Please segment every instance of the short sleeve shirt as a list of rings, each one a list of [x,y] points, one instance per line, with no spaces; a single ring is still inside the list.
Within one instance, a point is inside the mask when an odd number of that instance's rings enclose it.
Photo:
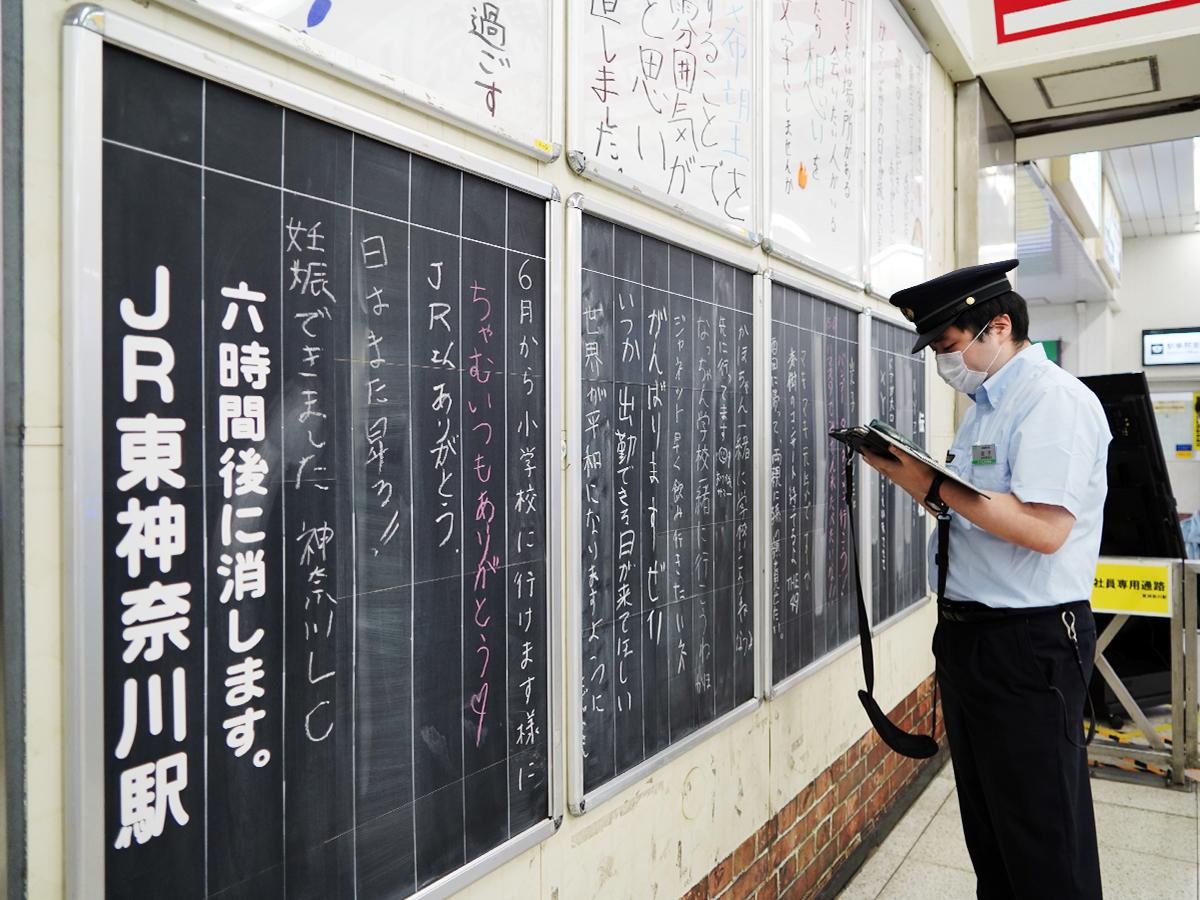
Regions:
[[[986,492],[1012,493],[1023,502],[1062,506],[1074,516],[1075,522],[1063,546],[1053,554],[1043,554],[997,538],[957,514],[952,514],[949,570],[946,593],[949,599],[974,601],[995,607],[1022,608],[1085,600],[1090,597],[1099,551],[1104,505],[1107,489],[1106,469],[1110,430],[1099,400],[1083,383],[1048,360],[1041,345],[1034,345],[1018,353],[973,395],[975,405],[965,414],[948,456],[948,468]],[[927,546],[930,586],[936,586],[937,571],[934,557],[936,533]]]

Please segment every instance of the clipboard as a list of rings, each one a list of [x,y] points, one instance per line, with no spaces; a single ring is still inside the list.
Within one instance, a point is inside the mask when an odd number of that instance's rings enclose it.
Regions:
[[[862,453],[864,449],[880,455],[896,458],[895,451],[903,452],[975,494],[988,500],[990,496],[953,472],[937,461],[923,449],[885,422],[875,419],[868,424],[830,430],[829,435],[854,451]]]

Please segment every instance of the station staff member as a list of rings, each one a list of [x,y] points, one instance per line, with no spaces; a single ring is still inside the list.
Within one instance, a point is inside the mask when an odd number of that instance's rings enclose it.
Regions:
[[[913,353],[932,346],[941,378],[975,402],[964,417],[947,458],[948,468],[991,496],[984,499],[907,456],[898,461],[867,453],[868,463],[933,511],[947,508],[950,515],[948,576],[933,645],[966,842],[976,872],[979,898],[1100,898],[1101,888],[1094,819],[1082,725],[1086,690],[1097,640],[1089,602],[1099,552],[1110,431],[1099,400],[1081,382],[1049,361],[1040,345],[1029,343],[1027,305],[1005,277],[1017,260],[963,268],[899,292],[891,298],[920,332]],[[935,534],[930,539],[930,582],[936,578]]]

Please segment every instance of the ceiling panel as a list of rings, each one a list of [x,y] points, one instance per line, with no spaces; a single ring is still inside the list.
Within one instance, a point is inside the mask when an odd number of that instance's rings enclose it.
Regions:
[[[1122,235],[1130,238],[1178,234],[1195,230],[1200,218],[1194,200],[1193,139],[1186,139],[1104,151],[1104,168],[1122,212]]]
[[[1105,152],[1103,164],[1120,209],[1123,223],[1130,221],[1136,221],[1144,218],[1144,207],[1140,193],[1131,177],[1133,163],[1128,147]]]
[[[1174,148],[1172,144],[1158,144],[1150,146],[1153,165],[1153,173],[1164,218],[1178,217],[1180,213],[1180,202],[1176,172]]]

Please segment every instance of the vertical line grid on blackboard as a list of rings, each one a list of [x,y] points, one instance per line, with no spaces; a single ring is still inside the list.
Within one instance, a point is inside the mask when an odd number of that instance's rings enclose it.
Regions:
[[[287,484],[286,444],[287,432],[287,384],[283,377],[284,336],[283,331],[283,288],[284,256],[283,235],[287,233],[285,223],[287,195],[280,191],[280,380],[280,448],[280,581],[285,599],[288,594],[288,492],[282,488]],[[283,850],[280,871],[284,897],[288,895],[288,782],[287,778],[288,750],[287,730],[288,712],[288,631],[287,600],[280,603],[280,629],[282,636],[280,646],[280,768],[281,775],[280,796],[280,814],[281,838]],[[287,166],[288,115],[280,108],[280,185],[283,185],[283,173]]]
[[[881,520],[873,544],[880,549],[875,553],[877,570],[898,573],[896,578],[879,579],[881,583],[890,586],[886,596],[880,590],[874,599],[877,615],[874,624],[879,624],[917,603],[925,594],[925,553],[922,518],[915,506],[905,534],[903,520],[893,507],[894,529],[884,519],[884,506],[897,490],[877,479],[877,511]],[[922,444],[924,404],[924,357],[906,352],[907,342],[914,333],[900,324],[874,318],[872,322],[871,349],[877,359],[888,364],[892,377],[879,380],[879,386],[888,388],[888,407],[884,409],[881,395],[876,391],[872,401],[879,405],[877,417],[899,427],[901,400],[913,401],[908,422],[901,430],[909,431],[918,444]],[[909,552],[892,553],[891,540],[900,540]],[[909,391],[897,390],[897,377],[908,383]],[[903,596],[896,596],[898,589],[905,592]],[[899,569],[894,568],[898,559]]]
[[[715,550],[716,542],[716,527],[714,523],[713,530],[713,575],[712,584],[714,596],[713,621],[714,619],[713,680],[715,686],[716,678],[715,645],[716,637],[716,620],[717,562]],[[710,267],[711,278],[710,293],[714,301],[714,323],[713,327],[714,355],[717,355],[717,343],[721,338],[718,324],[721,320],[716,311],[716,266],[714,262]],[[735,522],[737,517],[736,495],[734,489],[732,470],[733,470],[736,450],[730,454],[729,462],[731,475],[730,488],[731,513]],[[730,572],[730,619],[731,629],[730,634],[736,646],[736,618],[733,599],[733,570]],[[717,454],[713,454],[714,474],[712,480],[714,522],[716,514],[716,464]],[[718,713],[717,690],[712,691],[713,703],[713,715],[715,720]],[[731,676],[736,702],[737,666],[735,662]],[[737,280],[735,275],[734,287],[735,311],[737,307]],[[734,559],[736,555],[736,550],[729,561],[730,567],[735,567]],[[734,524],[732,537],[736,543],[736,524]],[[735,445],[736,449],[736,429],[731,429]],[[736,329],[737,312],[733,317]],[[733,354],[736,359],[736,338]],[[714,401],[717,395],[714,390]],[[721,408],[718,402],[717,409]]]
[[[619,758],[617,740],[616,714],[617,710],[617,689],[614,685],[610,702],[613,710],[614,724],[612,731],[613,757],[613,770],[617,771]],[[611,683],[616,674],[616,647],[617,643],[616,612],[616,605],[614,596],[612,635],[610,639],[610,648],[612,663],[609,679]],[[610,269],[615,273],[616,259],[615,237],[616,231],[615,224],[610,224]],[[612,508],[612,519],[615,531],[617,522],[616,513],[616,486],[610,493],[610,500]],[[611,363],[615,374],[616,351],[616,334],[614,330],[610,348],[612,356]],[[616,391],[614,383],[612,402],[613,415],[610,420],[615,419],[616,403]],[[612,294],[615,315],[615,306],[617,295],[614,283]],[[613,559],[614,568],[617,567],[619,548]],[[615,592],[616,586],[614,577],[613,586]],[[616,424],[614,420],[614,440]],[[614,446],[614,463],[616,462]]]
[[[503,308],[504,360],[503,364],[505,397],[504,408],[505,462],[505,490],[504,501],[506,506],[510,492],[508,483],[510,462],[508,455],[509,428],[508,423],[508,403],[507,399],[509,374],[507,349],[509,344],[508,326],[509,322],[509,192],[506,187],[504,197],[504,221]],[[513,691],[506,674],[503,721],[505,725],[504,741],[505,745],[506,793],[506,817],[507,821],[506,838],[512,835],[512,797],[510,735],[509,713],[508,704]],[[506,672],[511,660],[509,638],[511,623],[509,588],[511,580],[506,565],[502,583],[504,587],[504,632]],[[505,528],[505,561],[510,558],[509,543],[512,528]]]
[[[704,663],[703,654],[704,641],[701,635],[703,616],[699,608],[701,595],[697,582],[703,582],[703,566],[696,566],[696,558],[702,558],[704,524],[695,507],[699,477],[702,473],[701,460],[703,448],[697,439],[689,462],[690,472],[691,501],[693,505],[692,530],[694,537],[692,569],[692,596],[690,600],[690,621],[693,661],[691,674],[693,690],[702,684]],[[694,354],[693,367],[694,388],[691,396],[692,426],[698,439],[700,435],[699,424],[703,407],[703,392],[700,387],[702,376],[700,370],[703,359],[700,344],[700,301],[696,298],[695,281],[695,261],[692,255],[689,259],[688,276],[692,296],[689,302],[692,317],[691,328]]]
[[[261,186],[278,194],[278,223],[280,242],[276,248],[267,248],[267,259],[276,255],[280,265],[278,276],[278,287],[281,313],[283,309],[287,273],[285,240],[284,238],[288,196],[309,198],[326,205],[349,209],[351,214],[350,245],[351,261],[355,254],[355,232],[353,226],[355,217],[365,218],[369,213],[355,209],[353,171],[355,164],[355,133],[350,130],[351,148],[351,204],[336,204],[322,198],[300,192],[286,190],[283,185],[288,165],[286,157],[287,135],[287,111],[281,107],[276,109],[280,128],[279,149],[279,180],[277,184],[239,177],[207,164],[207,140],[218,133],[216,128],[219,94],[207,91],[208,83],[206,79],[200,79],[200,160],[198,164],[116,141],[101,140],[102,144],[108,144],[138,153],[145,157],[166,160],[172,164],[191,169],[191,174],[198,176],[199,192],[198,238],[200,263],[197,279],[199,290],[199,302],[196,307],[201,325],[199,340],[199,384],[196,388],[200,396],[200,411],[201,435],[210,436],[215,426],[213,422],[214,410],[209,410],[207,405],[213,396],[212,385],[208,384],[210,363],[217,360],[209,360],[205,355],[221,335],[209,335],[204,327],[207,322],[207,309],[211,305],[219,320],[220,300],[215,298],[216,307],[207,302],[206,290],[220,286],[221,280],[215,268],[212,276],[208,273],[206,252],[213,248],[219,261],[222,257],[215,248],[219,248],[220,241],[207,241],[207,228],[212,227],[214,236],[219,236],[222,209],[214,202],[214,207],[210,215],[207,204],[211,198],[206,194],[209,189],[216,189],[221,181],[219,177],[208,178],[209,173]],[[204,868],[202,887],[205,897],[213,891],[220,893],[225,887],[222,871],[223,858],[220,843],[215,848],[210,846],[210,834],[213,824],[209,818],[211,812],[220,815],[219,779],[209,782],[210,761],[216,772],[221,772],[222,755],[209,745],[210,728],[214,731],[213,738],[220,738],[218,713],[221,702],[219,660],[210,658],[210,653],[219,650],[214,639],[220,632],[219,623],[210,628],[209,619],[215,605],[209,602],[210,588],[214,589],[216,576],[210,573],[206,562],[201,573],[203,596],[199,604],[203,612],[201,644],[204,650],[202,664],[204,681],[199,700],[192,709],[192,715],[199,719],[197,731],[203,736],[204,744],[201,750],[200,768],[204,775],[203,798],[204,819],[193,826],[202,829],[199,840]],[[357,634],[359,588],[360,572],[351,566],[349,595],[354,599],[352,610],[351,653],[355,668],[351,675],[351,706],[357,705],[357,659],[358,655]],[[207,489],[201,491],[200,506],[202,526],[199,534],[202,556],[207,560],[211,550],[216,551],[216,529],[210,534],[209,520],[215,504],[218,509],[222,504],[214,497],[210,497]],[[283,845],[283,851],[279,860],[279,875],[286,896],[288,877],[287,852],[288,804],[286,779],[281,775],[279,780],[280,796],[280,823]],[[286,754],[286,736],[285,732],[287,695],[287,654],[281,654],[280,667],[281,674],[280,719],[280,744],[278,752],[281,770],[287,771],[283,761]],[[280,528],[278,540],[282,558],[280,569],[279,582],[282,593],[286,596],[288,576],[286,562],[287,540],[286,526]],[[350,796],[352,822],[349,830],[353,831],[353,858],[357,861],[358,846],[357,821],[358,806],[356,793]],[[350,531],[352,558],[357,556],[357,528],[362,517],[357,515],[351,505]],[[504,208],[505,218],[505,233],[503,250],[507,256],[509,252],[509,230],[508,225],[509,201],[512,189],[506,187]],[[357,732],[351,732],[351,783],[357,779]],[[199,460],[202,486],[208,488],[208,449],[202,447]],[[407,158],[406,163],[409,168],[408,201],[407,215],[411,217],[412,212],[411,191],[412,154],[402,150]],[[286,438],[287,424],[285,415],[280,415],[278,423],[278,437],[282,451]],[[460,233],[458,237],[460,244],[460,270],[464,263],[461,248],[465,242],[492,247],[496,245],[474,240]],[[286,644],[288,604],[281,604],[280,613],[281,630]],[[214,129],[207,129],[208,100],[210,93],[214,102]],[[285,316],[281,315],[277,325],[281,351],[284,346],[286,323]],[[281,376],[277,390],[281,410],[286,410],[285,400],[286,384]],[[523,259],[545,261],[548,256],[536,254],[527,248],[519,251]],[[279,499],[282,518],[286,521],[286,491],[281,489]],[[459,232],[463,229],[463,204],[466,200],[460,188],[460,213]],[[529,562],[548,561],[547,547],[542,547],[542,553]],[[548,373],[544,364],[534,377],[544,381]],[[161,701],[157,694],[152,694],[150,703],[152,711]],[[280,481],[281,487],[286,484],[286,473],[281,460]],[[511,356],[504,347],[503,366],[507,375],[507,364]],[[176,740],[180,740],[179,712],[176,716]],[[268,196],[262,208],[269,213],[272,197]],[[414,832],[414,892],[417,886],[415,859],[415,836]],[[219,158],[221,149],[214,140],[214,158]],[[405,262],[411,279],[411,253]],[[549,335],[544,326],[538,337],[543,340]],[[459,366],[459,379],[465,378],[465,367]],[[512,812],[510,807],[508,814],[510,835],[512,828]],[[545,226],[547,216],[544,206],[540,216]],[[411,248],[411,228],[415,223],[409,222],[408,236]],[[413,310],[411,302],[405,314],[411,318]],[[353,486],[356,474],[352,469],[350,473],[350,481]],[[469,175],[459,173],[460,185]],[[414,473],[410,465],[410,492]],[[408,386],[411,407],[412,382]],[[358,893],[357,879],[354,883],[354,894]],[[546,291],[543,284],[542,299],[544,304]],[[543,670],[552,675],[548,663]],[[509,637],[506,630],[505,640],[507,650]],[[505,303],[509,291],[505,283]],[[404,220],[385,217],[398,223]],[[277,364],[282,372],[282,357]],[[506,406],[504,415],[507,424],[508,414]],[[152,691],[157,690],[152,683],[148,688]],[[506,752],[506,766],[511,762]],[[215,684],[209,685],[210,678],[215,679]],[[411,346],[411,330],[407,338]],[[413,538],[410,530],[410,550]],[[505,710],[510,705],[506,697]],[[341,833],[331,839],[342,838]],[[300,792],[295,792],[293,798],[298,797]],[[410,656],[410,673],[413,661]],[[152,725],[153,733],[159,733]],[[271,219],[268,215],[267,228]],[[293,877],[293,885],[298,883]],[[547,522],[543,515],[542,522]]]
[[[464,455],[461,451],[459,457],[460,478],[459,483],[459,519],[461,531],[459,572],[460,576],[460,698],[467,689],[467,677],[465,657],[466,633],[466,570],[466,465]],[[463,376],[464,328],[464,314],[462,308],[462,300],[465,290],[462,280],[463,238],[463,211],[464,177],[460,171],[458,182],[458,270],[459,312],[458,318],[460,363],[458,367],[459,391],[459,434],[463,435],[464,418],[463,413],[465,388],[465,380]],[[462,781],[461,799],[463,828],[463,860],[468,859],[468,838],[466,806],[466,745],[467,733],[464,728],[460,743],[460,770]]]
[[[204,166],[209,173],[222,175],[238,181],[281,191],[285,195],[304,199],[315,200],[332,207],[366,213],[384,220],[478,245],[500,250],[505,248],[484,240],[446,231],[418,222],[411,221],[411,208],[408,221],[373,210],[353,210],[349,204],[282,186],[282,174],[280,184],[273,184],[219,168]],[[201,164],[196,162],[106,137],[101,140],[104,144],[159,158],[192,168],[201,168]],[[522,254],[545,262],[546,255],[523,250]],[[424,159],[429,158],[396,146],[396,151]],[[444,165],[436,160],[431,160],[439,165]],[[505,186],[507,191],[516,189]]]
[[[358,897],[358,830],[357,807],[358,784],[357,779],[357,670],[358,648],[358,580],[357,511],[354,499],[356,495],[356,465],[353,457],[354,441],[352,437],[350,444],[350,535],[351,557],[355,564],[350,567],[351,591],[350,617],[351,651],[350,730],[351,748],[350,761],[351,807],[350,828],[351,852],[355,873],[352,886],[353,897]],[[350,131],[350,157],[349,174],[350,205],[349,249],[350,307],[348,320],[352,322],[354,300],[354,258],[356,211],[354,206],[356,133]],[[349,356],[353,356],[354,337],[351,333],[347,348]],[[347,385],[352,397],[354,388]]]
[[[836,510],[834,521],[839,523],[842,479],[835,467],[829,470],[828,478],[816,480],[812,504],[798,503],[795,511],[812,510],[815,530],[801,538],[823,534],[825,539],[812,545],[813,568],[823,571],[825,591],[812,595],[814,626],[808,636],[813,637],[812,659],[802,660],[803,647],[797,651],[797,666],[793,670],[784,662],[781,678],[774,678],[775,662],[771,678],[775,684],[835,651],[849,640],[849,634],[842,635],[841,621],[836,618],[824,628],[824,648],[817,650],[816,619],[818,600],[824,616],[837,615],[842,611],[838,605],[849,601],[836,590],[839,575],[848,575],[848,534],[834,533],[833,562],[828,559],[830,536],[829,532],[831,503]],[[847,391],[843,397],[836,391],[831,395],[828,390],[827,379],[830,374],[826,350],[828,345],[836,356],[837,344],[858,348],[858,341],[852,330],[847,336],[839,336],[836,319],[831,330],[817,327],[818,309],[822,318],[831,312],[835,317],[853,315],[853,311],[834,302],[781,284],[775,284],[771,304],[771,324],[820,339],[813,347],[815,356],[822,366],[816,381],[824,395],[824,408],[827,421],[839,411],[851,412],[857,391],[851,389],[850,378],[857,379],[857,353],[847,353]],[[809,327],[786,319],[785,307],[806,301],[813,304]],[[789,636],[789,620],[781,622],[785,654]],[[818,441],[813,447],[819,457],[826,454],[825,443]],[[786,603],[782,593],[777,598],[772,588],[772,605]],[[773,572],[778,553],[772,544],[770,548]],[[778,435],[773,416],[771,433],[773,445]],[[827,640],[831,626],[837,635],[836,642]],[[790,621],[802,626],[803,612]],[[779,357],[775,354],[772,361],[772,369],[778,369]],[[787,491],[780,490],[786,514]],[[818,528],[815,517],[820,512],[823,524]],[[804,643],[805,634],[797,634],[796,639]]]
[[[645,651],[645,641],[648,634],[641,636],[642,642],[642,659],[640,684],[641,692],[641,709],[645,711],[645,684],[646,680]],[[644,235],[638,235],[639,252],[638,271],[640,276],[644,276]],[[642,746],[641,759],[646,759],[646,726],[644,713],[642,719]],[[645,288],[641,287],[641,293],[643,314],[642,318],[644,324],[646,296]],[[652,527],[649,537],[652,548],[656,542]],[[642,609],[645,615],[645,591],[638,592],[643,597]],[[615,272],[615,226],[614,228],[614,274]],[[669,708],[670,696],[668,690],[667,694],[668,708],[668,722],[669,720]],[[645,437],[643,432],[643,449],[645,446]],[[641,635],[641,625],[639,621],[639,635]],[[643,332],[643,352],[645,343]],[[647,411],[643,411],[644,418]],[[646,620],[651,621],[648,615]],[[644,573],[643,578],[647,577]]]
[[[419,879],[417,871],[418,852],[416,810],[417,791],[416,786],[415,696],[413,712],[410,716],[410,772],[412,800],[410,810],[410,819],[412,823],[413,857],[413,893],[419,889]],[[412,343],[413,325],[412,282],[412,231],[410,225],[406,230],[406,290],[409,300],[406,308],[407,322],[406,337],[408,345],[408,360],[411,368],[413,361]],[[409,636],[411,641],[415,635],[416,590],[415,565],[415,528],[410,525],[410,558],[413,562],[410,572]],[[409,480],[409,502],[415,505],[414,481],[415,457],[415,431],[410,425],[408,438],[410,449]],[[412,154],[409,153],[406,201],[406,214],[411,222],[412,214]],[[409,659],[409,685],[415,687],[415,648],[410,648]],[[410,376],[407,383],[408,407],[411,416],[414,379]]]
[[[668,620],[668,641],[663,653],[668,654],[664,662],[668,688],[671,681],[683,676],[688,691],[695,692],[708,687],[714,690],[711,706],[698,701],[694,711],[703,717],[705,724],[709,721],[709,713],[716,717],[720,699],[715,692],[714,668],[717,663],[709,640],[710,630],[715,628],[714,612],[717,593],[715,586],[715,562],[709,553],[710,563],[703,574],[707,578],[702,588],[695,588],[678,602],[672,602],[669,596],[664,602],[665,610],[651,609],[646,615],[648,632],[641,640],[642,648],[652,638],[654,613],[658,612],[660,620],[665,616]],[[690,290],[683,289],[678,282],[671,283],[669,258],[673,249],[677,254],[681,248],[665,242],[663,249],[667,250],[666,275],[668,283],[662,287],[653,287],[644,283],[646,237],[636,229],[628,229],[639,240],[639,253],[636,264],[639,271],[639,277],[632,278],[581,265],[580,272],[594,275],[610,289],[596,293],[602,310],[606,297],[609,306],[623,308],[626,301],[620,290],[621,286],[642,287],[647,295],[652,293],[662,296],[664,304],[673,298],[680,299],[680,332],[689,336],[689,343],[696,343],[695,336],[698,318],[694,311],[702,304],[711,311],[711,316],[705,316],[707,345],[710,354],[704,358],[711,365],[711,357],[722,351],[715,330],[715,323],[721,321],[718,311],[728,309],[735,334],[739,319],[745,317],[753,318],[753,312],[742,312],[736,308],[738,288],[736,278],[733,284],[734,298],[730,304],[716,302],[717,272],[718,261],[688,251],[688,271],[685,277],[691,279]],[[738,516],[734,491],[730,490],[732,509],[728,516],[718,518],[712,492],[710,478],[710,489],[708,493],[710,513],[707,520],[701,523],[693,521],[687,529],[680,528],[675,531],[688,531],[698,547],[706,535],[710,543],[714,541],[718,526],[728,526],[731,538],[736,540],[736,526],[747,518]],[[718,391],[715,386],[702,397],[694,396],[700,392],[681,383],[677,384],[674,371],[670,367],[661,382],[666,396],[670,397],[688,392],[687,409],[693,422],[699,409],[707,409],[710,441],[714,439],[711,423]],[[673,448],[672,429],[677,427],[669,421],[663,444],[663,464],[661,468],[669,476],[675,465],[687,457],[687,474],[693,482],[695,474],[704,464],[696,460],[694,455]],[[695,723],[673,723],[671,692],[669,688],[662,697],[667,713],[663,725],[666,732],[666,745],[670,746],[694,730]],[[640,668],[639,690],[642,701],[643,717],[640,722],[641,732],[641,763],[647,759],[647,732],[649,724],[644,717],[644,706],[648,675],[643,664]],[[614,333],[607,355],[614,375],[599,381],[608,383],[613,389],[632,383],[629,378],[621,379],[616,373],[618,335]],[[618,249],[615,245],[616,223],[599,219],[599,224],[607,228],[607,233],[603,233],[603,255],[612,260],[615,269]],[[696,270],[698,266],[694,256],[699,256],[709,267],[708,281],[714,295],[711,300],[696,297],[698,283],[704,280],[702,275],[697,282]],[[674,572],[676,568],[671,564],[672,554],[670,515],[670,502],[664,512],[666,524],[662,533],[667,549],[663,563],[665,575]],[[605,656],[615,664],[625,651],[617,648],[616,629],[620,619],[615,607],[608,622],[614,630],[613,648]],[[678,646],[681,658],[689,649],[691,660],[686,674],[671,667],[670,651]],[[615,732],[612,736],[614,756],[618,757],[613,760],[614,775],[602,780],[607,781],[629,769],[619,757],[619,737]],[[669,309],[663,308],[667,317],[662,324],[668,328],[663,336],[669,348],[673,345],[676,324],[670,318]],[[647,439],[653,416],[650,409],[642,410],[641,427],[643,446]],[[728,638],[736,651],[737,633],[737,607],[732,605],[729,618],[732,629]],[[616,320],[616,332],[625,331],[627,336],[633,333],[633,327],[628,319]],[[727,570],[731,576],[728,593],[729,603],[734,603],[733,576],[737,564],[735,559]],[[618,497],[615,491],[610,495],[610,513],[616,518]],[[731,347],[728,352],[732,360],[737,361],[736,347]],[[639,593],[642,612],[646,611],[645,596]],[[583,637],[601,623],[588,624]],[[704,601],[703,615],[697,612],[698,601]],[[628,348],[623,348],[619,357],[623,363]],[[733,462],[730,454],[730,479],[733,479]],[[709,472],[715,466],[710,451]],[[630,303],[638,294],[632,290],[629,294]],[[644,320],[646,300],[643,295],[642,316]],[[585,678],[590,681],[595,672],[594,668]],[[696,568],[694,560],[684,571]],[[731,680],[731,689],[736,693],[736,682]],[[677,279],[684,273],[676,266]],[[612,712],[613,717],[620,708],[614,705]],[[752,381],[747,379],[745,384],[752,389]],[[705,652],[709,657],[707,664],[702,657]],[[651,376],[647,375],[640,380],[649,381]],[[674,642],[670,636],[671,632],[676,632]],[[620,590],[614,581],[613,591]],[[589,317],[585,310],[583,322]],[[585,785],[585,790],[596,785]],[[736,376],[731,373],[731,378],[736,381]],[[615,674],[609,684],[617,679]],[[736,428],[730,431],[736,436]],[[682,728],[684,733],[676,734]],[[594,251],[600,248],[593,245]]]
[[[286,192],[280,190],[279,264],[280,268],[279,294],[280,300],[280,426],[281,523],[280,534],[281,561],[280,568],[283,597],[287,598],[287,492],[283,487],[286,483],[286,383],[282,376],[285,339],[283,306],[286,250],[283,238],[286,232],[285,219]],[[281,604],[282,640],[280,656],[281,666],[281,715],[280,744],[281,795],[282,855],[281,875],[283,895],[287,896],[288,867],[286,863],[287,851],[287,741],[286,737],[287,707],[287,605],[286,600]],[[280,108],[280,161],[279,184],[284,184],[286,164],[286,141],[287,119],[286,112]]]
[[[203,766],[205,786],[203,808],[206,827],[202,842],[204,849],[204,896],[209,894],[209,846],[207,826],[209,820],[208,737],[208,718],[209,644],[210,638],[208,623],[209,573],[207,491],[202,491],[201,498],[203,528],[202,557],[207,563],[203,566],[203,657],[204,711],[202,732],[204,749]],[[206,210],[206,174],[204,166],[206,160],[207,88],[208,84],[205,79],[201,84],[200,149],[200,180],[201,192],[200,215],[200,316],[200,344],[201,375],[199,379],[201,398],[201,434],[206,435],[205,423],[207,408],[206,380],[203,376],[206,357],[205,322],[206,301],[205,244]],[[201,451],[201,483],[207,486],[207,452]]]

